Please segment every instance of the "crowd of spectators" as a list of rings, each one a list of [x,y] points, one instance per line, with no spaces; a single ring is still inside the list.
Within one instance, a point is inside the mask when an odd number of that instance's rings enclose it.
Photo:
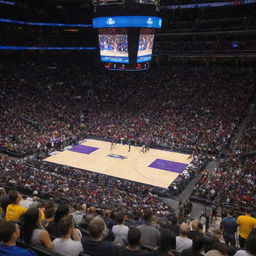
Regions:
[[[225,158],[221,159],[218,168],[214,171],[204,171],[202,176],[200,180],[194,189],[192,195],[198,197],[211,201],[217,205],[224,205],[228,206],[233,207],[238,210],[243,209],[255,209],[256,205],[255,186],[256,180],[255,169],[256,157],[254,156],[248,157],[244,159],[239,158],[236,154],[228,154]]]
[[[185,41],[179,42],[181,41],[176,41],[172,40],[173,38],[162,37],[158,43],[156,47],[158,52],[173,52],[178,53],[189,52],[193,52],[197,51],[201,53],[203,52],[201,51],[216,52],[225,51],[229,52],[248,51],[255,51],[256,49],[255,44],[256,46],[255,41],[242,41],[236,40],[236,41],[214,40],[210,40],[204,39],[198,40],[196,37],[193,41],[188,39]]]
[[[193,68],[189,67],[158,70],[153,70],[148,73],[134,74],[114,74],[110,76],[104,72],[96,76],[94,71],[84,66],[76,59],[72,60],[73,66],[68,63],[60,63],[28,61],[18,63],[8,62],[8,68],[2,67],[5,72],[1,84],[1,116],[2,120],[0,142],[2,146],[16,153],[27,152],[33,153],[42,150],[46,152],[74,144],[92,134],[104,139],[114,138],[130,140],[137,144],[163,145],[176,150],[184,150],[192,153],[192,162],[171,186],[173,192],[180,192],[205,164],[207,159],[206,153],[217,153],[228,144],[232,135],[249,103],[254,87],[252,70],[248,68],[225,68],[225,73],[223,68]],[[16,162],[6,159],[7,165],[3,166],[10,168],[10,178],[6,174],[4,182],[14,181],[36,190],[41,190],[61,196],[80,196],[81,191],[76,191],[75,181],[71,179],[66,186],[59,189],[52,187],[30,183],[30,176],[26,176],[24,180],[16,180],[13,171],[16,167],[20,170],[21,177],[27,173],[22,174],[23,167],[32,175],[49,175],[44,173],[38,173],[26,163]],[[98,204],[104,197],[104,193],[109,194],[105,188],[112,182],[116,185],[111,178],[104,177],[99,180],[103,183],[99,190],[102,196],[97,198],[92,196],[87,203]],[[57,175],[67,172],[65,168],[38,162],[33,162],[34,168],[51,172],[55,167]],[[92,191],[85,192],[91,193],[96,189],[99,175],[89,173],[90,179],[95,175],[97,182],[87,185],[92,187]],[[200,182],[197,194],[201,195],[204,190],[208,193],[204,183]],[[120,181],[121,186],[136,188],[136,185],[125,181]],[[223,194],[223,199],[213,199],[219,203],[230,199]],[[106,203],[115,202],[112,193]],[[121,198],[122,192],[118,192],[115,199]],[[218,186],[219,183],[209,182],[213,186]],[[247,170],[243,168],[241,173],[247,174]],[[234,168],[227,164],[226,169]],[[230,177],[226,170],[226,178]],[[145,186],[140,186],[142,192]],[[217,188],[224,189],[225,185]],[[67,170],[69,176],[72,171]],[[233,190],[229,191],[232,197]],[[241,196],[245,191],[241,190]],[[55,178],[50,176],[50,180]]]
[[[247,124],[240,137],[236,138],[233,145],[233,151],[235,154],[239,154],[252,153],[255,151],[256,147],[256,112],[254,111],[249,119]]]
[[[197,17],[186,20],[181,21],[177,20],[171,20],[168,27],[164,27],[164,31],[169,33],[173,33],[181,32],[179,33],[193,32],[226,31],[243,30],[247,30],[254,29],[255,27],[255,21],[253,17],[249,17],[249,13],[248,12],[248,17],[244,16],[245,17],[236,17],[230,18],[226,17],[220,18],[206,18],[206,17],[201,19]]]
[[[117,74],[110,76],[104,73],[96,75],[94,70],[85,70],[76,63],[71,67],[70,63],[60,64],[50,64],[46,65],[32,62],[12,63],[12,68],[6,69],[1,84],[1,115],[3,122],[1,129],[1,144],[14,151],[34,151],[39,147],[55,147],[62,143],[84,139],[86,134],[93,134],[103,138],[128,138],[138,143],[161,144],[173,148],[187,150],[194,150],[195,152],[208,151],[215,153],[229,141],[233,130],[237,125],[243,111],[247,106],[249,97],[253,89],[253,73],[248,69],[235,68],[229,69],[216,68],[212,69],[200,68],[177,68],[169,70],[153,70],[146,74]],[[15,74],[11,71],[15,69]]]
[[[249,117],[245,119],[246,123],[239,135],[234,140],[231,146],[230,152],[221,158],[215,171],[203,171],[202,176],[194,190],[192,196],[208,200],[217,205],[227,205],[236,209],[255,209],[256,205],[255,187],[256,181],[255,165],[256,163],[255,151],[256,147],[256,138],[255,125],[256,119],[254,105],[255,107],[255,102],[248,109]],[[254,96],[253,98],[254,102],[255,100]]]
[[[161,195],[165,191],[146,185],[140,184],[130,181],[122,180],[109,176],[88,171],[76,169],[71,167],[65,166],[34,160],[13,160],[6,156],[1,156],[1,160],[0,169],[1,169],[0,178],[1,184],[23,188],[29,191],[37,191],[45,195],[56,197],[61,197],[71,201],[83,202],[87,204],[105,208],[108,207],[114,208],[121,207],[126,210],[130,215],[133,211],[139,212],[146,207],[151,208],[154,213],[160,216],[164,216],[169,217],[173,215],[173,210],[160,199],[157,194]]]
[[[43,248],[45,252],[54,252],[64,256],[76,256],[81,255],[102,256],[107,254],[113,256],[168,256],[221,255],[219,256],[233,255],[237,256],[244,255],[255,255],[255,234],[256,220],[248,210],[236,218],[231,210],[227,212],[223,211],[222,220],[219,227],[214,229],[210,232],[202,230],[203,224],[195,220],[188,222],[177,222],[177,216],[172,216],[172,220],[155,215],[149,207],[143,208],[140,214],[128,214],[124,208],[114,209],[101,209],[93,206],[89,207],[85,204],[77,203],[69,204],[61,202],[57,205],[53,200],[43,201],[38,197],[33,200],[29,198],[23,199],[18,191],[10,190],[7,195],[2,187],[0,200],[1,204],[0,233],[0,255],[10,256],[15,255],[34,256],[36,251]],[[239,247],[234,238],[239,225]],[[223,233],[224,242],[220,241]]]

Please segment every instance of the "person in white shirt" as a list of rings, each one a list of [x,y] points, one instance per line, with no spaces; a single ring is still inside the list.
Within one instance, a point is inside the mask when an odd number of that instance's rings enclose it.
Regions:
[[[61,238],[58,238],[53,241],[53,250],[58,253],[62,254],[64,256],[77,256],[81,253],[83,252],[83,247],[81,241],[81,232],[74,228],[74,222],[72,214],[67,216],[63,217],[60,221],[58,225],[60,231],[62,235]]]
[[[22,199],[19,204],[19,205],[24,207],[25,208],[29,209],[31,204],[33,203],[33,202],[32,198],[26,196],[22,196],[23,201]]]
[[[191,248],[192,244],[192,240],[188,238],[189,226],[187,224],[183,223],[180,226],[180,235],[176,237],[176,251],[180,253],[181,252],[186,249],[187,249]]]
[[[83,218],[86,214],[86,205],[82,205],[78,203],[77,203],[73,206],[74,208],[74,210],[72,214],[73,217],[76,225],[78,226],[81,225]]]
[[[123,213],[119,213],[118,215],[117,213],[116,219],[118,223],[118,224],[113,226],[112,231],[114,233],[115,237],[115,239],[122,239],[122,240],[127,242],[127,238],[129,229],[128,227],[124,225],[124,215]]]

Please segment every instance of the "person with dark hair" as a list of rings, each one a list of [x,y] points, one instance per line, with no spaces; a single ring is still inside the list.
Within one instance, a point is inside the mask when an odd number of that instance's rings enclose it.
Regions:
[[[158,221],[158,225],[157,229],[159,230],[160,234],[160,235],[164,232],[165,232],[170,229],[169,228],[170,225],[167,219],[163,218],[162,218]]]
[[[59,232],[58,224],[62,217],[67,216],[69,213],[69,206],[65,204],[60,204],[62,205],[59,205],[56,211],[54,216],[54,220],[51,222],[49,224],[47,228],[47,229],[51,236],[60,237],[61,235],[60,230]]]
[[[223,233],[223,237],[226,245],[229,245],[229,243],[233,246],[235,247],[236,244],[235,239],[235,234],[237,230],[237,222],[235,218],[233,216],[233,211],[231,210],[229,210],[227,216],[228,217],[223,218],[220,224],[220,227]]]
[[[247,239],[246,238],[245,246],[245,250],[238,250],[234,256],[255,256],[256,254],[256,228],[255,228],[253,229],[252,229]]]
[[[48,208],[46,209],[45,210],[45,219],[42,220],[42,225],[46,228],[48,227],[49,223],[53,221],[54,220],[54,216],[56,209],[54,208]]]
[[[115,237],[115,239],[122,239],[123,241],[127,241],[128,232],[129,228],[125,225],[124,224],[124,214],[121,212],[119,212],[116,217],[116,220],[118,224],[113,226],[112,231],[114,233]]]
[[[73,205],[74,211],[73,210],[72,215],[74,219],[76,225],[79,226],[82,222],[83,218],[86,214],[85,210],[83,208],[82,204],[78,203],[77,203]],[[86,210],[86,207],[85,208]]]
[[[10,202],[9,201],[9,195],[7,194],[6,193],[5,189],[2,187],[0,187],[0,218],[5,216],[6,210],[7,207]]]
[[[105,222],[108,229],[110,229],[110,225],[111,217],[110,219],[111,215],[111,210],[109,209],[105,209],[103,215],[104,222]]]
[[[192,240],[188,238],[189,227],[186,223],[182,223],[180,226],[180,235],[176,237],[176,248],[177,252],[182,252],[183,250],[188,249],[192,246]]]
[[[16,242],[17,240],[20,236],[20,230],[18,224],[13,221],[9,221],[1,220],[0,223],[0,243],[1,241],[0,245],[0,256],[36,256],[36,255],[33,251],[24,249],[17,246],[16,247]]]
[[[204,252],[207,253],[209,251],[213,250],[217,250],[224,255],[226,255],[228,251],[228,248],[225,243],[223,243],[219,241],[219,236],[220,238],[221,233],[219,229],[215,229],[217,230],[213,230],[212,235],[206,236],[205,239],[205,243]]]
[[[84,250],[85,253],[90,255],[91,256],[103,256],[107,255],[116,256],[117,254],[117,250],[113,243],[108,241],[104,241],[103,238],[103,233],[105,228],[105,224],[104,220],[100,217],[95,217],[90,221],[89,226],[89,230],[91,237],[89,238],[84,238],[82,239],[82,243]]]
[[[252,212],[251,210],[247,210],[245,214],[246,215],[240,215],[237,219],[237,223],[239,226],[239,243],[241,248],[243,249],[245,245],[245,242],[251,231],[255,226],[256,228],[256,219],[252,217]]]
[[[48,200],[48,201],[42,203],[40,207],[42,207],[40,208],[45,210],[41,212],[44,212],[44,219],[41,220],[42,225],[46,228],[47,228],[50,222],[54,220],[54,216],[56,211],[56,208],[54,202],[52,200]]]
[[[26,208],[19,205],[19,202],[23,199],[18,191],[11,190],[8,194],[9,194],[9,200],[10,204],[7,206],[5,219],[7,220],[5,221],[18,221],[22,215],[26,213],[27,209]]]
[[[176,250],[176,237],[174,233],[168,230],[161,232],[160,242],[160,246],[153,252],[153,256],[171,256],[176,255],[175,248]]]
[[[160,243],[160,233],[156,228],[151,225],[152,217],[152,211],[148,209],[147,208],[144,212],[143,217],[144,223],[137,228],[141,231],[141,245],[145,248],[149,249],[153,249],[157,247]]]
[[[77,256],[81,253],[83,252],[83,247],[81,243],[81,233],[78,233],[74,226],[74,220],[72,215],[68,215],[68,216],[63,217],[60,221],[58,225],[60,233],[61,233],[61,238],[56,238],[53,242],[53,250],[63,255],[64,256]]]
[[[203,224],[200,222],[198,222],[197,227],[198,232],[202,235],[204,234],[203,229]]]
[[[200,236],[195,236],[193,239],[192,247],[190,249],[186,249],[181,252],[180,256],[202,256],[204,255],[200,252],[203,250],[205,244],[205,240],[204,236],[198,235]]]
[[[50,238],[49,234],[43,227],[40,222],[41,215],[41,211],[37,208],[30,208],[26,213],[24,217],[23,230],[23,238],[25,242],[25,243],[30,244],[28,243],[33,243],[37,244],[42,245],[47,248],[50,249],[52,248],[52,242]]]
[[[202,233],[198,231],[198,224],[200,224],[196,221],[194,219],[191,223],[192,230],[190,232],[189,230],[188,237],[190,239],[192,239],[199,235],[203,236],[201,235],[203,235]]]
[[[140,245],[139,245],[141,237],[141,233],[139,229],[133,227],[129,229],[128,234],[128,244],[125,248],[124,246],[118,248],[118,255],[121,256],[143,256],[150,255],[150,253],[149,251],[141,250]]]
[[[178,221],[178,217],[176,216],[174,216],[171,220],[171,224],[170,224],[169,228],[177,237],[180,233],[180,228],[178,224],[177,225]]]

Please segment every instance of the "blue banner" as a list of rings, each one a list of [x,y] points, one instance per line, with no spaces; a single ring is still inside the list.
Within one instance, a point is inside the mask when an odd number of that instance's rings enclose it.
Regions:
[[[0,0],[0,4],[13,5],[14,7],[15,3],[15,2],[8,1]]]
[[[101,56],[101,60],[102,62],[106,62],[121,63],[129,63],[129,57],[124,57],[116,56],[118,57],[110,56]]]
[[[113,16],[111,17],[98,17],[93,19],[93,26],[94,28],[123,27],[133,27],[152,28],[161,28],[162,24],[162,18],[158,17],[150,16]]]
[[[137,57],[137,63],[148,62],[146,61],[151,61],[152,57],[152,54],[148,55],[140,56]]]
[[[145,71],[150,69],[148,68],[134,69],[119,69],[121,68],[117,69],[111,68],[107,68],[107,70],[116,71],[129,71],[127,72],[132,71]]]
[[[6,19],[2,19],[1,17],[0,22],[1,22],[17,24],[25,25],[40,26],[49,26],[66,27],[92,27],[92,25],[90,24],[71,24],[55,23],[50,23],[34,22],[29,22],[16,20]]]
[[[33,47],[19,46],[0,46],[0,50],[94,50],[97,48],[95,47],[37,47],[31,46]]]
[[[159,8],[164,9],[181,9],[198,8],[207,8],[214,7],[231,6],[247,4],[251,4],[256,3],[256,0],[240,0],[242,1],[224,2],[218,2],[206,3],[188,4],[172,5],[166,6],[162,6]]]

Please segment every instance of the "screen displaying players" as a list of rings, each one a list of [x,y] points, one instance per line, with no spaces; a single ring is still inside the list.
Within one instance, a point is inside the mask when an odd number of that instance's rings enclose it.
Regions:
[[[151,61],[153,48],[154,38],[154,32],[155,31],[142,29],[142,30],[139,37],[139,41],[137,57],[137,63],[145,62],[147,61]]]
[[[127,63],[129,63],[128,48],[128,38],[126,31],[122,30],[114,29],[101,29],[99,32],[99,41],[100,51],[101,61],[104,62]]]

